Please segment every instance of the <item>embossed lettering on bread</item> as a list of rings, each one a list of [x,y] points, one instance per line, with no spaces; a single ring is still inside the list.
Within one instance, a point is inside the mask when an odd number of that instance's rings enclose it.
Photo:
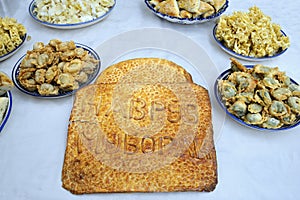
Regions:
[[[216,155],[213,138],[213,132],[210,101],[208,91],[203,87],[193,83],[191,75],[182,67],[168,60],[157,58],[138,58],[120,62],[109,67],[102,72],[95,83],[77,91],[69,122],[67,144],[62,175],[63,187],[75,194],[92,193],[125,192],[161,192],[184,191],[213,191],[217,183],[217,170]]]

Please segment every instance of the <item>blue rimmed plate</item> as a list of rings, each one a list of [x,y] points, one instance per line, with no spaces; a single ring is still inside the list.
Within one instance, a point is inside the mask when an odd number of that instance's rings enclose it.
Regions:
[[[0,56],[0,62],[5,60],[7,59],[16,53],[25,43],[27,36],[27,34],[26,34],[21,38],[22,40],[22,41],[15,49],[10,52],[7,53],[7,54]]]
[[[228,48],[220,41],[217,39],[216,35],[217,25],[218,25],[217,23],[214,27],[213,32],[213,36],[216,42],[220,48],[230,55],[243,60],[250,61],[264,61],[273,59],[278,57],[287,51],[288,48],[284,50],[279,51],[278,53],[272,56],[259,57],[255,57],[247,56],[239,54]],[[281,32],[283,36],[287,36],[284,31],[281,30]]]
[[[100,70],[100,68],[101,64],[99,55],[91,48],[85,45],[77,43],[75,43],[77,48],[82,48],[87,51],[92,56],[97,60],[99,60],[99,62],[96,67],[93,73],[88,76],[88,80],[84,83],[80,84],[78,89],[70,91],[62,91],[60,90],[58,95],[46,95],[48,96],[41,95],[36,91],[30,91],[23,87],[18,80],[18,76],[20,71],[20,65],[23,59],[26,55],[24,55],[18,60],[13,69],[12,74],[12,79],[15,85],[20,91],[24,93],[35,97],[47,99],[51,99],[60,98],[72,95],[73,94],[78,90],[83,87],[91,83],[97,76]]]
[[[10,91],[8,91],[3,95],[0,97],[7,97],[8,99],[8,103],[7,108],[3,117],[2,121],[0,123],[0,134],[2,130],[7,122],[9,117],[11,113],[12,107],[12,95]]]
[[[29,13],[34,20],[39,23],[45,26],[58,29],[74,29],[81,28],[85,27],[90,26],[99,22],[105,19],[111,13],[115,6],[116,2],[116,0],[113,6],[109,8],[109,11],[108,11],[103,15],[99,17],[89,21],[76,23],[70,24],[57,24],[44,21],[41,20],[37,18],[36,14],[34,11],[35,6],[36,8],[35,1],[36,0],[34,0],[30,3],[29,8]]]
[[[300,124],[300,115],[298,115],[294,123],[290,125],[285,125],[279,128],[275,129],[271,129],[263,128],[257,125],[255,125],[249,124],[244,121],[228,111],[227,107],[224,105],[220,92],[219,93],[218,83],[220,80],[224,80],[228,79],[228,77],[232,72],[232,70],[231,69],[227,69],[219,75],[219,76],[216,80],[214,86],[214,93],[217,100],[217,101],[221,107],[226,113],[229,116],[235,121],[240,124],[250,128],[262,131],[280,131],[292,129]],[[290,78],[291,82],[297,85],[299,85],[297,82]],[[244,65],[248,68],[252,68],[255,66],[253,65]]]
[[[170,16],[166,14],[159,12],[154,9],[153,5],[151,5],[150,0],[145,0],[145,2],[150,11],[159,17],[166,20],[174,23],[185,24],[198,24],[213,20],[216,20],[221,14],[225,12],[228,7],[229,3],[229,1],[227,0],[226,1],[225,3],[219,11],[210,16],[206,17],[207,18],[202,17],[194,18],[181,18]]]

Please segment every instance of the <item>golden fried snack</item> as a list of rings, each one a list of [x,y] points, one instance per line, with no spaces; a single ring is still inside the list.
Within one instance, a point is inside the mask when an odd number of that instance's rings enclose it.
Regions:
[[[177,2],[180,9],[183,9],[189,12],[196,12],[199,7],[200,7],[200,2],[202,1],[198,0],[178,0]]]
[[[289,76],[287,76],[285,72],[280,71],[278,67],[274,68],[259,64],[254,65],[253,68],[248,68],[233,58],[231,58],[231,71],[226,79],[218,80],[218,89],[220,93],[222,101],[229,112],[250,125],[268,129],[278,129],[287,126],[291,126],[295,124],[299,118],[300,112],[300,86],[291,80]]]
[[[174,17],[180,17],[179,12],[180,14],[180,10],[176,1],[177,0],[165,0],[167,1],[163,1],[158,4],[158,9],[159,7],[158,11]]]
[[[204,17],[202,18],[206,18],[215,14],[219,12],[226,3],[226,0],[149,0],[150,5],[152,5],[155,10],[159,12],[173,17],[184,18],[188,18],[190,19]]]
[[[2,56],[11,52],[19,46],[23,41],[26,35],[27,31],[25,27],[21,24],[17,22],[18,21],[14,18],[4,17],[5,18],[0,17],[0,56]]]
[[[13,88],[14,86],[13,81],[9,78],[7,74],[3,72],[0,72],[0,95],[2,95]]]
[[[83,84],[87,82],[96,69],[99,62],[88,51],[81,47],[77,47],[74,41],[63,41],[56,39],[51,39],[47,45],[41,42],[37,42],[33,45],[33,49],[27,52],[20,64],[20,71],[17,78],[23,88],[29,91],[35,91],[44,96],[58,95],[59,93],[76,90]]]
[[[182,191],[212,191],[217,183],[217,168],[211,117],[211,107],[208,93],[206,89],[191,82],[185,76],[187,72],[180,66],[165,65],[166,71],[171,72],[176,68],[178,73],[170,74],[162,73],[162,71],[154,70],[150,64],[146,69],[143,64],[128,69],[123,66],[132,66],[133,59],[127,62],[125,61],[108,68],[100,75],[96,83],[77,91],[68,129],[68,137],[62,176],[63,187],[76,194],[103,192],[159,192]],[[168,63],[161,59],[135,59],[133,63],[152,63],[155,67],[159,63]],[[120,73],[111,78],[115,67],[125,73]]]
[[[210,4],[214,7],[216,11],[219,11],[223,6],[226,2],[226,0],[204,0],[202,1]]]
[[[229,15],[222,15],[219,20],[216,30],[216,36],[218,40],[222,43],[228,48],[236,53],[244,56],[257,57],[273,56],[288,48],[290,45],[290,41],[289,37],[284,35],[281,31],[280,25],[273,23],[271,17],[265,15],[259,7],[255,6],[250,7],[248,12],[236,11]]]
[[[214,7],[210,4],[205,2],[201,2],[200,6],[196,11],[194,15],[195,17],[200,16],[207,17],[213,15],[215,11]]]

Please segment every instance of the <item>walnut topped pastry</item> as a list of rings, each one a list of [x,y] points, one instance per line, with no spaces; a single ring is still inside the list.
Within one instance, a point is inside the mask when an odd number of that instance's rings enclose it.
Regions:
[[[155,10],[159,12],[173,17],[184,18],[206,18],[216,13],[225,5],[226,1],[227,0],[149,0],[149,2],[153,7]]]

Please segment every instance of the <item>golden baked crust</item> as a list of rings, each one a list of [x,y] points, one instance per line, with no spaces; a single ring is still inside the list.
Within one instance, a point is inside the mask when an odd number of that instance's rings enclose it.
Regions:
[[[135,78],[135,72],[127,71],[126,75],[118,77],[118,81],[99,83],[94,84],[77,91],[69,123],[67,144],[62,175],[63,187],[75,194],[106,192],[159,192],[182,191],[212,191],[217,183],[217,171],[216,154],[213,139],[213,131],[211,117],[211,108],[208,91],[204,88],[191,82],[175,82],[151,81],[152,76],[145,75],[143,81],[138,82]],[[106,72],[100,75],[97,81],[104,80],[104,74],[110,76],[109,71],[113,71],[111,67]],[[159,80],[168,80],[163,78],[166,74],[159,74],[158,70],[157,76]]]
[[[136,79],[138,78],[139,82],[144,80],[145,82],[145,74],[139,73],[142,69],[150,73],[146,75],[146,76],[153,75],[156,82],[166,82],[171,83],[171,82],[175,83],[184,82],[193,82],[191,75],[183,68],[175,63],[171,61],[165,59],[157,58],[135,58],[137,59],[132,59],[120,62],[116,64],[112,65],[104,70],[99,77],[95,81],[96,84],[101,83],[117,83],[121,77],[125,76],[129,76],[127,72],[132,72],[131,75],[141,76],[139,77],[132,77]],[[157,80],[156,73],[167,74],[167,76],[159,76],[165,79]],[[134,73],[131,71],[135,70],[138,72]]]

